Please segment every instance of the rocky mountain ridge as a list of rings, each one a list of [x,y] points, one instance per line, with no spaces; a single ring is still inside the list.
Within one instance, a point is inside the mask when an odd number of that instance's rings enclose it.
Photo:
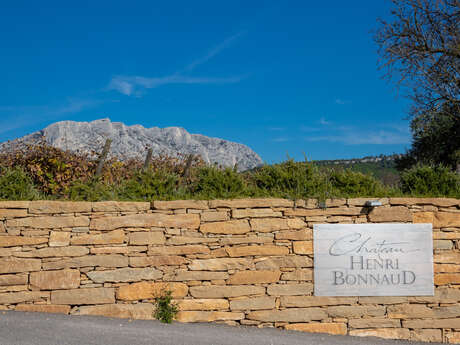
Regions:
[[[108,119],[101,119],[89,122],[62,121],[54,123],[43,129],[18,139],[0,144],[0,151],[11,150],[18,146],[26,144],[35,144],[44,140],[48,145],[73,152],[90,154],[101,151],[106,139],[112,139],[110,155],[115,156],[122,160],[133,158],[144,159],[148,148],[152,149],[154,155],[161,154],[173,155],[182,154],[191,154],[200,155],[206,162],[232,167],[236,165],[240,171],[247,170],[262,165],[263,161],[255,152],[245,145],[217,138],[213,138],[198,134],[191,134],[181,127],[157,128],[159,127],[146,128],[140,125],[128,126],[120,122],[112,122]]]

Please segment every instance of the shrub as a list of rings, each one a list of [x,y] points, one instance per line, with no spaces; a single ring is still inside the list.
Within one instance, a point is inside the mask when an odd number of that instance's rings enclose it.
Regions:
[[[366,175],[362,173],[353,171],[349,169],[342,170],[332,170],[329,177],[333,196],[351,197],[366,196],[382,196],[388,192],[380,181],[376,179],[371,175]]]
[[[459,198],[460,196],[460,176],[446,167],[442,166],[418,165],[402,172],[401,177],[401,189],[403,193],[421,196],[447,196]]]
[[[163,292],[161,296],[155,299],[155,306],[154,317],[164,323],[170,324],[176,315],[178,311],[177,305],[172,302],[172,292],[168,290]]]
[[[3,168],[0,175],[0,199],[5,200],[31,200],[39,198],[39,193],[36,188],[30,176],[22,169],[17,167],[18,168]]]
[[[109,185],[104,182],[99,178],[90,178],[89,180],[83,181],[79,180],[72,183],[70,187],[66,190],[66,194],[69,199],[77,201],[97,201],[116,200],[116,196],[113,189],[113,186]]]
[[[196,174],[195,180],[190,187],[189,192],[195,196],[193,197],[210,199],[223,198],[234,198],[248,196],[248,192],[246,183],[242,175],[230,168],[221,168],[214,166],[204,166],[195,170],[194,174]]]

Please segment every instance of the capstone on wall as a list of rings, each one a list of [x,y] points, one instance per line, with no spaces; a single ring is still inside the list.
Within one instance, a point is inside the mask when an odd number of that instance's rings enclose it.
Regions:
[[[332,199],[326,201],[326,208],[319,208],[317,200],[253,199],[196,201],[155,201],[151,203],[34,201],[0,202],[0,309],[147,319],[153,319],[153,301],[165,290],[171,290],[180,310],[176,320],[183,322],[212,322],[282,328],[291,330],[452,343],[460,343],[460,199],[382,198],[380,207],[372,208],[365,207],[366,199]],[[379,223],[384,222],[433,223],[435,296],[429,297],[313,297],[313,260],[312,229],[314,223]]]

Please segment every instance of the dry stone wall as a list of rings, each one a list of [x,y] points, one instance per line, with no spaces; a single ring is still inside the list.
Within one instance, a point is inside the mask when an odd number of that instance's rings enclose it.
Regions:
[[[152,319],[153,308],[152,301],[166,289],[171,291],[180,309],[176,320],[183,322],[221,322],[233,325],[252,325],[302,331],[452,343],[460,343],[460,199],[380,198],[383,205],[372,209],[364,206],[367,199],[327,199],[325,208],[319,208],[317,200],[253,199],[196,201],[155,201],[151,203],[115,202],[78,202],[36,201],[0,202],[0,309],[144,319]],[[313,260],[312,229],[314,223],[377,223],[381,222],[433,223],[435,297],[313,297]]]

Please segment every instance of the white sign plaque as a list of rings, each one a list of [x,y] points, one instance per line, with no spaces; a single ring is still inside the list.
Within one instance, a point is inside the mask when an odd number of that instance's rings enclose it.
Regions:
[[[434,296],[433,271],[432,224],[393,224],[314,224],[314,292],[316,296]]]

